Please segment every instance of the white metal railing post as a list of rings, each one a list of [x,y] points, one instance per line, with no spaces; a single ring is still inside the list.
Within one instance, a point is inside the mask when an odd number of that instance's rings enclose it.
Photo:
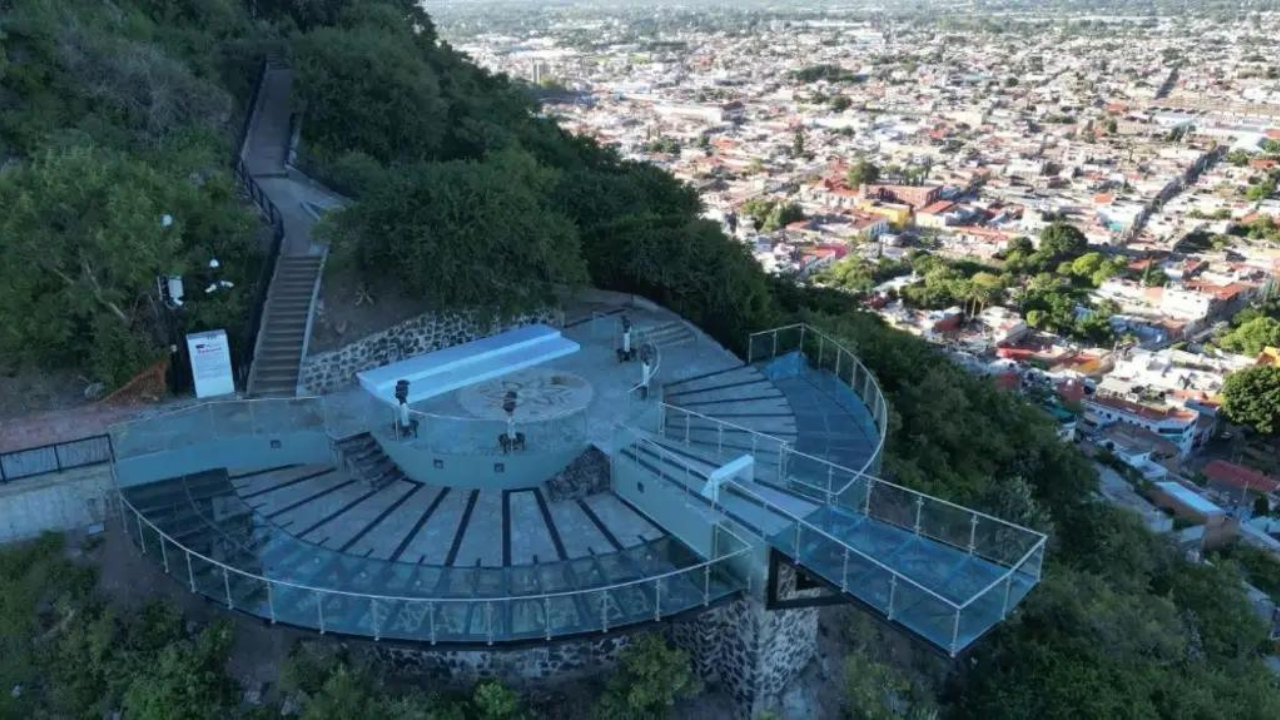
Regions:
[[[976,514],[971,514],[970,531],[968,546],[968,554],[974,554],[976,547],[976,531],[979,521],[978,515]]]
[[[866,478],[867,486],[863,510],[865,516],[870,517],[870,512],[872,491],[875,485],[875,481],[869,477],[864,475],[863,477]]]
[[[799,348],[798,348],[801,358],[805,358],[805,342],[807,325],[801,325],[800,330],[800,337]]]
[[[493,619],[492,606],[492,601],[487,601],[485,605],[486,626],[487,640],[487,645],[493,645],[494,641]]]
[[[224,564],[222,567],[222,572],[224,583],[224,589],[228,608],[234,609],[234,608],[229,581],[229,573],[227,568]]]
[[[771,358],[776,358],[777,356],[778,333],[777,329],[772,332],[772,351]]]
[[[958,639],[960,624],[961,610],[956,608],[954,617],[952,638],[950,648],[950,653],[954,656],[958,649]]]
[[[828,464],[827,483],[827,487],[828,503],[830,503],[830,499],[833,492],[834,474],[834,467]]]
[[[434,609],[435,605],[432,601],[427,603],[428,609],[429,635],[430,644],[434,646],[437,641],[435,615]]]
[[[754,363],[754,345],[756,338],[756,334],[750,334],[749,337],[748,360],[748,364]]]
[[[691,414],[685,411],[684,416],[685,433],[684,431],[684,443],[687,447],[690,443],[691,419]]]
[[[661,577],[655,579],[655,597],[654,620],[656,621],[660,620],[661,614]]]
[[[724,425],[717,425],[717,456],[718,458],[723,456],[723,434]]]
[[[197,589],[194,575],[190,551],[185,551],[189,579],[190,589],[192,593],[196,593]]]
[[[325,626],[325,619],[323,607],[323,594],[318,591],[313,591],[315,594],[318,611],[319,631],[321,635],[325,634],[326,629]]]
[[[371,621],[373,626],[375,642],[380,641],[380,624],[378,612],[378,603],[376,597],[370,597],[370,607]]]
[[[825,349],[825,335],[819,334],[819,346],[818,369],[821,369],[823,364]]]
[[[165,546],[165,536],[162,534],[158,534],[158,539],[160,546],[162,557],[163,568],[166,575],[170,572],[166,549]]]
[[[924,505],[924,497],[921,495],[917,495],[916,500],[916,513],[914,523],[914,534],[919,535],[921,531],[922,514]]]
[[[751,434],[752,441],[751,448],[751,452],[753,459],[758,453],[758,440],[759,436],[755,434]]]
[[[1007,615],[1011,593],[1012,579],[1013,576],[1011,572],[1007,577],[1005,587],[1000,619],[1003,621]]]
[[[601,610],[602,632],[607,633],[609,628],[608,623],[608,608],[607,604],[608,598],[608,590],[601,591]]]
[[[550,597],[544,596],[543,600],[544,622],[544,627],[545,637],[548,641],[552,639],[550,616],[551,612],[550,601]]]
[[[274,597],[273,584],[268,580],[266,583],[270,622],[272,625],[276,624],[277,620],[274,604]]]
[[[896,574],[891,574],[886,617],[891,621],[893,620],[895,615],[894,608],[896,598],[897,576]]]
[[[144,556],[147,552],[145,541],[145,536],[141,514],[135,511],[135,517],[137,522],[139,537],[139,545]]]
[[[848,592],[848,573],[850,550],[848,546],[845,545],[843,555],[841,577],[841,591]]]
[[[802,533],[803,525],[797,521],[796,527],[795,550],[795,564],[797,565],[801,564],[802,546]]]
[[[708,606],[710,602],[710,571],[711,567],[710,563],[704,564],[704,607]]]
[[[836,353],[837,357],[834,370],[834,375],[837,380],[839,379],[840,367],[843,353],[843,349],[837,349]]]

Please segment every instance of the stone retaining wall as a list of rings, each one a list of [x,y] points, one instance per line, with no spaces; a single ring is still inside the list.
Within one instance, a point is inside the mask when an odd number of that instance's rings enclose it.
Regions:
[[[426,313],[349,344],[337,350],[313,355],[304,359],[300,372],[299,382],[310,394],[326,394],[345,388],[354,382],[356,373],[389,364],[398,360],[468,342],[518,327],[536,323],[557,325],[562,317],[557,310],[549,309],[503,322],[489,323],[481,320],[473,313]]]
[[[485,679],[497,679],[516,688],[523,688],[568,682],[612,673],[618,664],[619,653],[641,634],[656,632],[688,653],[694,670],[704,681],[722,687],[734,701],[736,714],[749,718],[778,705],[784,691],[817,653],[818,610],[814,608],[768,611],[757,598],[743,597],[678,621],[612,634],[511,649],[480,649],[456,650],[362,642],[352,647],[383,671],[402,678],[422,678],[457,686],[466,686]],[[784,566],[780,582],[794,587],[794,572]]]
[[[0,485],[0,544],[28,539],[49,531],[60,532],[84,528],[106,521],[106,500],[113,487],[110,466],[103,464],[53,473]]]

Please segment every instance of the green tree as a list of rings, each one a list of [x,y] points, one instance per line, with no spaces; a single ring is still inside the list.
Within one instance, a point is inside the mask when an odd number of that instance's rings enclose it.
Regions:
[[[701,691],[701,683],[691,670],[688,656],[684,651],[671,647],[657,634],[646,634],[640,636],[620,654],[619,670],[610,680],[595,714],[603,720],[655,720],[666,717],[677,700],[694,695]]]
[[[404,291],[420,296],[437,308],[483,308],[504,314],[533,308],[551,301],[558,285],[579,286],[588,279],[574,224],[551,207],[548,194],[556,175],[540,166],[527,154],[508,150],[480,162],[462,161],[428,164],[416,172],[378,187],[358,204],[335,215],[324,230],[335,242],[336,252],[354,257],[367,274],[396,282]]]
[[[341,152],[360,151],[384,163],[400,160],[420,160],[436,158],[446,131],[449,104],[442,95],[436,71],[423,56],[411,31],[407,27],[393,28],[363,22],[352,27],[320,26],[295,41],[292,62],[295,73],[294,89],[307,114],[302,131],[310,149],[325,158],[336,158]]]
[[[1261,353],[1266,347],[1280,347],[1280,320],[1270,317],[1262,316],[1248,320],[1234,329],[1219,338],[1217,342],[1219,346],[1225,349],[1247,355],[1255,356]]]
[[[1228,375],[1223,390],[1223,409],[1229,421],[1250,427],[1262,434],[1280,434],[1280,366],[1254,366]]]
[[[518,717],[520,713],[520,699],[518,694],[495,681],[479,683],[474,689],[472,702],[479,712],[480,716],[484,720],[508,720]]]
[[[1088,242],[1084,235],[1074,226],[1064,223],[1053,223],[1041,230],[1039,252],[1053,259],[1054,262],[1076,258],[1087,252]]]
[[[223,670],[230,651],[232,635],[228,624],[220,623],[209,627],[193,641],[183,641],[164,647],[155,662],[141,667],[125,692],[123,706],[126,715],[141,720],[211,720],[226,717],[234,702],[233,685]]]
[[[0,174],[0,245],[0,355],[33,365],[86,367],[110,386],[118,385],[155,357],[154,318],[156,277],[162,275],[187,275],[216,257],[228,268],[238,270],[236,290],[207,297],[191,292],[185,312],[198,324],[200,318],[234,317],[250,285],[252,218],[237,204],[225,177],[213,176],[199,185],[159,170],[126,154],[88,147],[77,147],[42,154],[29,163]],[[173,221],[168,227],[161,219],[167,214]]]
[[[863,184],[872,184],[878,182],[880,175],[880,169],[874,164],[864,159],[859,159],[851,165],[846,175],[846,180],[851,187],[857,187]]]

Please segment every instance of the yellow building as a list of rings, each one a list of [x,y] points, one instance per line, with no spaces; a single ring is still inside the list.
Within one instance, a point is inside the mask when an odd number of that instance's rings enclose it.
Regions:
[[[882,202],[871,200],[864,200],[859,202],[857,209],[865,213],[885,217],[894,228],[901,229],[909,225],[912,218],[912,208],[908,205]]]

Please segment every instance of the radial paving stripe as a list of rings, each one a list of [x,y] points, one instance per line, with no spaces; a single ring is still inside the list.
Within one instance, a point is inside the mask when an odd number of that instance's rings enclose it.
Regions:
[[[601,493],[583,499],[593,512],[624,547],[631,547],[660,538],[665,534],[659,530],[646,518],[639,514],[613,493]]]
[[[354,538],[364,533],[382,518],[384,512],[412,492],[419,485],[406,481],[397,481],[380,488],[369,488],[369,496],[355,504],[344,508],[336,515],[321,523],[317,529],[313,531],[308,539],[314,538],[315,533],[322,532],[328,537],[323,544],[338,551]]]
[[[247,500],[302,482],[332,470],[332,466],[316,465],[294,465],[248,476],[242,482],[237,478],[231,479],[239,495]]]
[[[443,499],[425,523],[419,530],[399,558],[403,562],[437,565],[444,564],[456,535],[458,527],[469,500],[471,492],[465,489],[453,489]]]
[[[398,520],[411,522],[411,512],[399,512],[402,506],[417,497],[429,497],[423,493],[427,486],[414,483],[412,489],[403,495],[393,503],[382,510],[374,520],[350,538],[340,547],[340,551],[367,557],[372,555],[377,542],[372,541],[363,543],[360,542],[380,530],[374,537],[379,539],[383,538],[383,533],[393,527]]]
[[[502,490],[483,490],[478,493],[467,523],[463,531],[457,554],[451,565],[463,567],[472,567],[478,564],[483,567],[502,567],[503,524],[502,519]]]
[[[559,531],[566,552],[569,558],[576,558],[613,552],[617,549],[600,530],[584,509],[580,505],[577,499],[548,503],[548,509],[553,520]]]
[[[511,560],[513,565],[528,565],[558,560],[556,548],[537,501],[536,497],[532,491],[512,491],[509,496],[511,519],[511,545],[512,555]],[[565,528],[557,528],[567,552],[570,535]],[[555,522],[555,515],[552,511],[552,521]],[[560,503],[550,504],[549,509]]]
[[[348,482],[349,478],[335,469],[329,469],[321,474],[301,482],[261,494],[245,500],[260,513],[265,516],[287,507],[297,502],[311,497],[318,493]]]

